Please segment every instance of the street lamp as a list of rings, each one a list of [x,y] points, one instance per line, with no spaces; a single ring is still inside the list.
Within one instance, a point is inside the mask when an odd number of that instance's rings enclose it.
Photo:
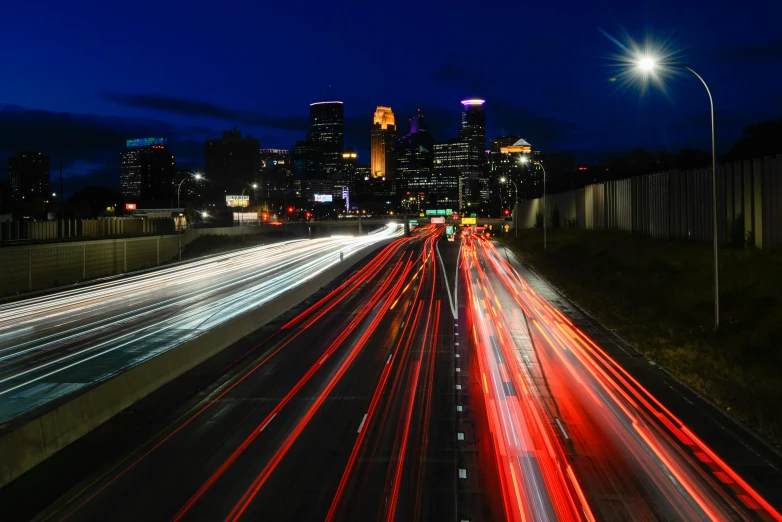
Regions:
[[[516,211],[518,203],[518,189],[515,181],[511,179],[507,179],[503,177],[499,180],[505,184],[508,180],[513,184],[515,192],[514,210],[513,219],[514,226],[516,238],[518,237],[518,233],[517,218],[518,213],[514,211]]]
[[[544,250],[548,249],[547,248],[547,219],[546,215],[547,211],[547,194],[546,190],[547,174],[543,165],[542,161],[537,162],[543,173],[543,226],[544,246]],[[520,162],[525,164],[531,161],[527,157],[520,158]]]
[[[177,188],[177,210],[181,212],[179,212],[179,218],[177,225],[178,246],[179,258],[180,262],[182,258],[181,237],[182,220],[183,214],[180,210],[180,191],[182,184],[190,177],[185,177],[178,183]],[[192,177],[196,180],[200,180],[202,177],[200,173],[195,173]]]
[[[239,227],[240,226],[242,230],[242,241],[244,241],[244,227],[243,229],[244,221],[244,209],[245,207],[243,201],[244,192],[246,191],[247,187],[244,187],[241,194],[240,199],[240,204],[242,204],[242,209],[240,223]],[[254,182],[251,186],[251,188],[256,189],[257,189],[258,185]]]
[[[710,105],[711,127],[712,163],[712,199],[713,221],[713,241],[714,285],[714,330],[716,331],[719,326],[719,277],[718,254],[717,206],[717,200],[716,177],[717,168],[716,161],[716,147],[713,98],[709,88],[705,81],[697,72],[687,65],[679,62],[669,62],[659,63],[653,56],[644,56],[637,60],[638,68],[648,74],[652,73],[657,67],[664,66],[680,67],[690,72],[698,78],[705,88],[708,95]]]

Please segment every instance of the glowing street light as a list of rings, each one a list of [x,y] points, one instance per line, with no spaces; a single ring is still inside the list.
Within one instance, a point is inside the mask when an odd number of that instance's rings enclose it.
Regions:
[[[181,261],[182,250],[181,245],[181,238],[182,218],[177,225],[178,246],[179,256],[179,261]],[[177,210],[181,209],[180,208],[180,191],[182,184],[190,177],[185,177],[178,183],[177,188]],[[202,175],[196,171],[191,177],[197,181],[202,179]],[[182,215],[180,212],[180,218]]]
[[[678,62],[669,62],[661,63],[649,56],[644,56],[637,60],[637,65],[640,70],[648,74],[653,72],[657,68],[664,66],[679,67],[687,70],[697,77],[701,82],[705,88],[708,95],[710,105],[711,125],[712,165],[712,190],[713,232],[714,294],[714,329],[717,330],[719,326],[719,277],[718,254],[717,215],[717,200],[716,177],[717,168],[716,161],[716,147],[713,98],[710,90],[704,79],[694,70],[685,64]]]
[[[499,179],[503,184],[509,181],[513,184],[515,191],[515,199],[514,206],[513,221],[515,232],[516,237],[518,237],[518,227],[516,222],[517,220],[518,212],[516,212],[516,208],[518,204],[518,189],[516,183],[511,179],[507,179],[503,177]],[[524,161],[521,162],[524,163]],[[522,158],[525,159],[527,158]]]
[[[547,221],[546,217],[547,207],[546,203],[547,201],[547,194],[546,190],[547,174],[543,165],[542,161],[537,162],[543,173],[543,224],[544,246],[544,250],[548,249],[547,248]],[[530,162],[529,158],[522,156],[519,161],[523,164],[526,164]]]

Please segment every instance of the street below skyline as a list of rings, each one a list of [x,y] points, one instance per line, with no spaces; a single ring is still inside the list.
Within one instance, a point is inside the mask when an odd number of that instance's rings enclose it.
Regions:
[[[281,520],[779,520],[780,458],[734,424],[717,429],[712,407],[655,369],[639,371],[638,357],[618,357],[609,338],[567,308],[531,272],[526,274],[507,250],[484,237],[465,233],[455,242],[443,241],[444,226],[429,225],[385,247],[343,280],[267,327],[194,370],[200,380],[186,374],[139,402],[126,416],[120,414],[0,491],[0,503],[12,506],[10,520],[139,520],[233,520],[263,518]],[[94,457],[84,458],[85,446],[97,448]],[[658,390],[677,392],[676,401]],[[195,267],[168,268],[186,273]]]

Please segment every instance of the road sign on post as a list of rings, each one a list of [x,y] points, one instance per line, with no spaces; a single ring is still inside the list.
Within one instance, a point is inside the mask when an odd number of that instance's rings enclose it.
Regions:
[[[463,217],[461,220],[461,224],[464,225],[476,225],[478,220],[474,217]]]

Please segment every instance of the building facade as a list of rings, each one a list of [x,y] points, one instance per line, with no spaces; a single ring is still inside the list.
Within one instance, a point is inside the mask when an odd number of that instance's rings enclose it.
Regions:
[[[259,198],[280,198],[288,191],[292,189],[293,181],[293,164],[291,151],[284,149],[260,149],[261,172],[259,182]]]
[[[373,119],[373,126],[371,132],[371,177],[394,181],[396,172],[396,128],[394,115],[390,107],[381,106],[377,106]]]
[[[399,139],[397,146],[396,164],[398,185],[401,190],[418,193],[422,191],[429,192],[433,183],[434,155],[434,140],[431,134],[427,131],[423,114],[419,111],[410,121],[409,133]]]
[[[255,200],[259,197],[259,188],[254,189],[250,188],[253,183],[257,184],[260,180],[261,160],[259,141],[248,135],[243,137],[241,132],[235,128],[223,132],[222,138],[206,140],[204,144],[205,174],[206,179],[217,189],[223,189],[216,193],[215,202],[224,201],[224,194],[240,194],[245,189],[245,193],[250,193]]]
[[[120,154],[120,183],[121,191],[126,201],[147,206],[165,207],[174,205],[176,197],[174,184],[176,176],[175,157],[167,151],[167,139],[158,137],[146,138],[126,140],[126,148]]]
[[[447,143],[434,145],[433,164],[433,171],[434,175],[431,184],[430,195],[434,195],[438,205],[445,205],[451,208],[462,208],[463,192],[463,186],[465,182],[465,176],[470,172],[472,155],[469,143],[455,138]]]
[[[37,204],[39,205],[51,199],[50,180],[50,159],[41,152],[25,151],[18,152],[16,156],[8,159],[8,173],[11,202],[16,206],[31,207]]]
[[[341,162],[341,155],[344,149],[344,104],[340,101],[323,101],[310,104],[310,129],[307,140],[311,145],[320,149],[319,165],[317,165],[318,175],[324,175],[328,176],[339,169]]]

